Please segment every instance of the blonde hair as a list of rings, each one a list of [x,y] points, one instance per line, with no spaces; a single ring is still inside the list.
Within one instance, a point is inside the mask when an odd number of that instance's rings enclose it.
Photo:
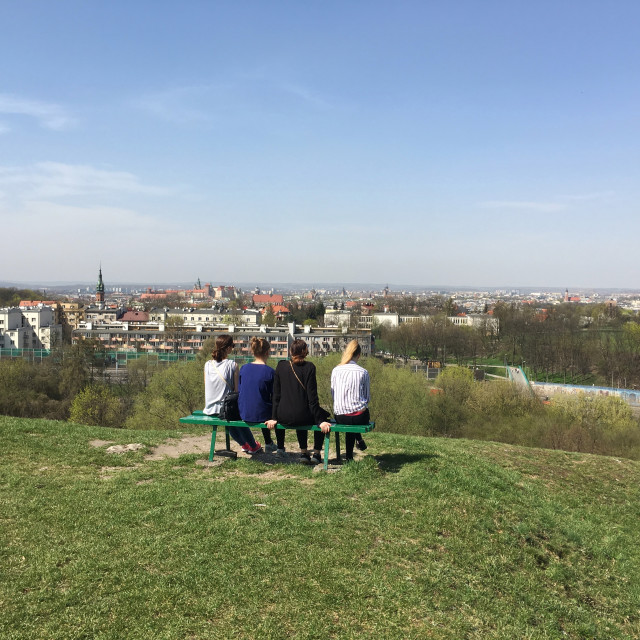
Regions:
[[[267,356],[270,350],[270,343],[266,339],[259,337],[254,336],[251,340],[250,346],[254,357],[263,357]]]
[[[357,357],[361,354],[361,347],[357,340],[358,339],[354,339],[348,343],[343,353],[342,358],[340,364],[344,365],[348,363],[352,360]]]

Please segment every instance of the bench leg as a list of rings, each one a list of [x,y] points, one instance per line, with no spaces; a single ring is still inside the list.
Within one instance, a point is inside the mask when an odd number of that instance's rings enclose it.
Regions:
[[[213,461],[215,450],[215,444],[217,432],[217,428],[215,425],[212,430],[211,446],[210,447],[209,461]]]
[[[231,450],[230,445],[230,437],[228,427],[225,427],[226,441],[226,449],[218,450],[218,455],[221,456],[231,458],[237,458],[237,453]],[[214,451],[216,435],[217,426],[214,426],[213,430],[212,437],[211,447],[209,460],[212,461],[214,456]]]
[[[336,455],[338,461],[342,460],[341,459],[340,444],[340,436],[339,432],[335,432]]]
[[[330,435],[328,432],[326,435],[325,433],[324,444],[324,462],[323,467],[326,472],[328,469],[329,450],[330,446]]]

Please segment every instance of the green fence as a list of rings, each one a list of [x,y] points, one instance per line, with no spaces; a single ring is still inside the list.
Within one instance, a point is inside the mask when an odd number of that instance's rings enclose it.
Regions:
[[[194,353],[186,354],[153,352],[117,351],[108,350],[110,351],[97,351],[92,354],[95,361],[103,361],[105,365],[122,366],[126,366],[127,362],[143,358],[147,358],[152,361],[170,363],[192,361],[198,356]],[[34,349],[4,348],[0,350],[0,358],[23,358],[29,361],[41,361],[51,355],[51,350],[43,349]],[[240,364],[254,360],[248,356],[232,356],[229,357]]]
[[[0,351],[0,358],[24,358],[31,361],[40,360],[50,356],[51,351],[47,349],[30,349],[8,348],[2,348]]]

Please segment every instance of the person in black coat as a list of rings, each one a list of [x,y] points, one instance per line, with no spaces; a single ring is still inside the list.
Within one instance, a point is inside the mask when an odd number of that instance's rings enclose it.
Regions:
[[[307,343],[300,339],[295,339],[290,348],[291,360],[279,362],[276,368],[274,382],[272,419],[265,423],[271,430],[278,423],[288,426],[304,426],[314,424],[318,425],[322,431],[314,431],[314,454],[310,455],[307,448],[308,434],[306,430],[296,431],[301,453],[301,461],[308,464],[312,462],[317,463],[323,461],[320,453],[324,440],[324,433],[330,432],[330,423],[326,421],[330,414],[320,406],[317,390],[316,369],[314,364],[305,360],[308,353]],[[277,455],[285,456],[285,430],[276,428]]]

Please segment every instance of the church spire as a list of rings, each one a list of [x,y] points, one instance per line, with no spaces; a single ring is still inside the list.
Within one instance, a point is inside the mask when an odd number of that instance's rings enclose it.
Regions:
[[[103,306],[104,303],[104,296],[105,296],[104,292],[105,290],[102,275],[101,264],[99,268],[99,273],[98,280],[96,288],[96,302]]]

